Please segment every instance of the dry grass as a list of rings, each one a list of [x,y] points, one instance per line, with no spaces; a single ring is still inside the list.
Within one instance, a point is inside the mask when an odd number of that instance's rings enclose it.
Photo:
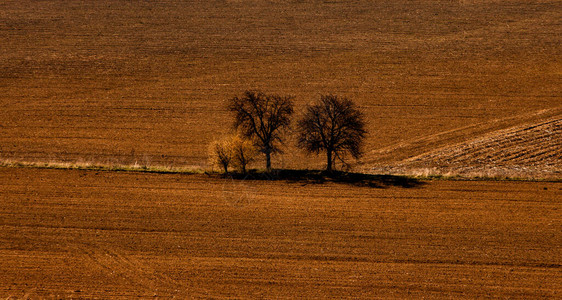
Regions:
[[[369,172],[396,174],[425,175],[443,175],[448,176],[455,175],[477,177],[515,177],[538,179],[562,179],[562,120],[559,116],[536,123],[526,124],[502,130],[498,130],[466,141],[430,151],[421,155],[409,158],[394,164],[377,164]]]
[[[195,174],[199,174],[207,172],[199,168],[193,167],[160,166],[156,165],[142,165],[137,163],[130,165],[119,164],[107,165],[100,164],[89,162],[77,162],[73,163],[67,162],[68,163],[58,162],[28,162],[22,161],[2,160],[0,163],[0,167],[7,168],[20,168],[43,169],[81,170],[113,171],[145,172],[152,173],[172,173]]]

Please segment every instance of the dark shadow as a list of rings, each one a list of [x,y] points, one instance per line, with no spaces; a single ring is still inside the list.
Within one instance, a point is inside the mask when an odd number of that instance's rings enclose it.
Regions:
[[[223,177],[242,180],[260,180],[285,181],[293,183],[312,184],[320,184],[328,182],[340,183],[363,187],[378,188],[382,188],[394,186],[405,188],[413,188],[425,184],[424,182],[412,177],[391,175],[380,175],[335,171],[329,173],[325,171],[311,170],[301,170],[280,169],[270,172],[264,172],[252,170],[245,174],[237,173],[232,173],[220,175]]]

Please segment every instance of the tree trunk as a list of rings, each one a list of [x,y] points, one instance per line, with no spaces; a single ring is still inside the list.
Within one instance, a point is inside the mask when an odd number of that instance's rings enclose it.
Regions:
[[[241,170],[243,174],[246,174],[246,166],[248,162],[247,161],[244,155],[244,152],[241,148],[239,151],[238,158],[240,165],[242,170]]]
[[[268,148],[265,153],[266,157],[266,166],[267,172],[270,172],[271,170],[271,152]]]
[[[326,171],[330,173],[332,172],[332,152],[331,150],[327,150],[327,167]]]

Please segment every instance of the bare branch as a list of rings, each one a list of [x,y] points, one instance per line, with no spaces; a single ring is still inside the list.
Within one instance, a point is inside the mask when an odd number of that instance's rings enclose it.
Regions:
[[[281,130],[290,126],[290,117],[293,112],[293,98],[289,96],[267,95],[257,91],[246,91],[241,98],[236,97],[232,98],[228,109],[233,112],[235,117],[234,128],[239,128],[244,136],[254,141],[255,145],[260,151],[266,155],[266,166],[269,171],[271,168],[270,157],[271,153],[280,152],[280,146],[283,142]]]
[[[359,158],[362,153],[361,147],[366,134],[364,118],[360,111],[356,109],[354,103],[347,99],[331,95],[322,96],[319,102],[306,108],[304,116],[298,123],[298,145],[309,152],[316,153],[325,151],[327,155],[327,170],[331,172],[334,159],[339,159],[344,163],[344,155],[347,151],[353,158]]]

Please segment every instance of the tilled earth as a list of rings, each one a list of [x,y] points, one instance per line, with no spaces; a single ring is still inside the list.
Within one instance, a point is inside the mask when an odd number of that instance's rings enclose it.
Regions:
[[[443,147],[402,161],[393,165],[382,162],[377,164],[368,172],[379,173],[410,174],[425,174],[458,175],[472,177],[512,177],[551,179],[560,179],[562,175],[562,116],[535,123],[529,123],[504,130],[497,130],[467,141]],[[398,147],[385,149],[386,155],[390,155],[392,150],[407,151],[412,145],[406,145],[402,149]],[[432,143],[426,139],[412,146]]]
[[[0,4],[0,159],[20,161],[91,162],[102,164],[139,164],[207,167],[207,146],[214,139],[228,133],[232,120],[226,108],[227,101],[247,89],[260,89],[264,92],[295,95],[297,119],[304,105],[318,99],[320,94],[332,93],[350,98],[359,104],[367,119],[366,161],[376,160],[386,162],[422,154],[453,141],[462,142],[489,131],[519,125],[516,121],[497,127],[497,120],[558,108],[562,105],[561,10],[558,0],[410,1],[405,0],[371,1],[189,1],[171,0],[138,2],[126,0],[67,1],[6,0]],[[289,137],[284,156],[274,156],[274,166],[281,168],[321,168],[324,160],[305,157]],[[428,145],[422,144],[381,158],[376,151],[426,137],[440,137],[451,130],[458,134]],[[473,131],[453,131],[474,125]]]
[[[83,298],[182,297],[238,297],[242,298],[283,297],[440,297],[463,298],[491,297],[512,298],[559,297],[562,292],[562,228],[561,207],[562,183],[543,182],[444,181],[412,182],[409,188],[382,184],[375,188],[330,182],[235,180],[202,175],[140,173],[11,168],[0,168],[0,297],[79,297]]]

